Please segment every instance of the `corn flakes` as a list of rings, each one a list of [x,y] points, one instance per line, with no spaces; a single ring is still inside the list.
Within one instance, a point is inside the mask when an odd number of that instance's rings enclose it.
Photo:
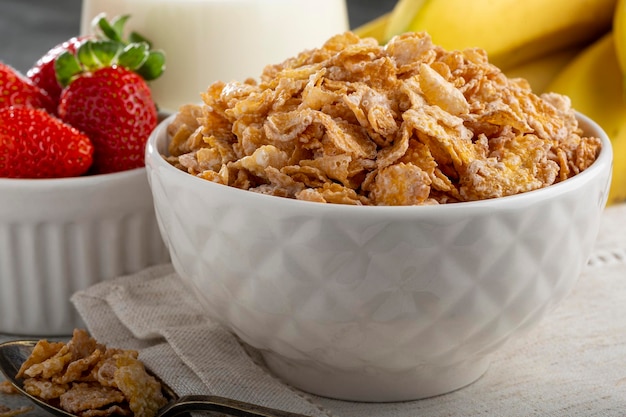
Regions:
[[[35,346],[31,354],[23,364],[16,377],[23,378],[23,389],[30,394],[72,413],[82,417],[115,416],[153,417],[166,402],[160,382],[147,373],[143,365],[139,360],[137,351],[109,348],[97,342],[85,330],[76,329],[71,340],[67,343],[59,342],[51,343],[46,340],[40,340]]]
[[[427,33],[408,33],[396,37],[383,47],[370,37],[362,39],[350,32],[333,36],[320,48],[305,51],[276,65],[268,65],[257,80],[212,83],[202,96],[203,104],[183,106],[167,130],[171,138],[167,160],[181,170],[213,182],[265,194],[316,202],[358,205],[417,205],[453,203],[503,197],[542,188],[567,179],[589,167],[596,159],[602,145],[598,138],[584,136],[568,98],[554,93],[535,95],[524,79],[508,79],[498,67],[490,63],[484,49],[447,51],[433,43]]]

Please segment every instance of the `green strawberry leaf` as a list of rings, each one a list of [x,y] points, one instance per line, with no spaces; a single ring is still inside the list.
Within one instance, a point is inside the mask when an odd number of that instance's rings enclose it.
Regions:
[[[132,70],[135,70],[139,68],[145,63],[149,56],[149,48],[148,44],[144,43],[131,43],[125,47],[121,53],[117,57],[117,64]]]
[[[127,41],[124,37],[124,28],[131,15],[120,15],[109,21],[105,13],[101,13],[92,20],[92,25],[97,38],[86,41],[77,49],[75,58],[64,57],[65,62],[59,63],[61,73],[56,75],[61,85],[65,86],[81,72],[93,72],[101,68],[116,65],[122,66],[137,73],[147,81],[151,81],[161,76],[165,69],[165,54],[161,51],[153,51],[150,41],[136,32],[131,32]]]
[[[127,21],[130,17],[130,15],[122,15],[116,17],[112,20],[111,25],[117,37],[109,39],[120,42],[124,42],[123,36],[124,34],[124,28]]]
[[[118,31],[111,25],[108,20],[105,13],[99,13],[92,21],[92,27],[97,30],[98,29],[100,30],[106,39],[112,40],[120,42],[122,41]]]
[[[76,56],[68,51],[65,51],[57,57],[54,64],[57,80],[60,85],[64,87],[68,85],[73,77],[78,74],[82,72],[82,68]]]
[[[147,81],[153,80],[161,76],[165,69],[165,54],[161,51],[150,51],[148,57],[141,67],[135,70],[135,71]]]
[[[91,55],[90,60],[95,60],[99,63],[99,67],[106,67],[115,64],[118,56],[122,51],[125,46],[121,43],[113,41],[101,40],[97,40],[93,41],[89,41],[84,44],[89,46]],[[80,55],[80,47],[79,50],[79,59],[82,62]]]
[[[88,41],[80,45],[76,52],[76,57],[79,63],[83,68],[83,70],[91,71],[95,70],[101,66],[100,62],[94,54],[92,50],[92,42]]]
[[[141,43],[143,42],[148,44],[149,45],[149,49],[152,49],[152,42],[140,34],[134,31],[132,31],[129,36],[128,41],[130,43]]]

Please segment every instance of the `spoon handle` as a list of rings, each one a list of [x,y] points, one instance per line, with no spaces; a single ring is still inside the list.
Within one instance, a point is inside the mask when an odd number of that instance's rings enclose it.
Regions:
[[[158,417],[173,417],[186,412],[199,411],[210,411],[222,413],[229,416],[242,417],[308,417],[301,414],[293,413],[244,402],[222,397],[209,395],[186,395],[162,408],[158,413]]]

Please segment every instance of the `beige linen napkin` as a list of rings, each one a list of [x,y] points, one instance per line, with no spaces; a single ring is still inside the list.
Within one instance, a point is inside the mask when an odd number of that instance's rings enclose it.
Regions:
[[[215,394],[317,417],[500,416],[553,416],[590,417],[626,416],[626,204],[606,208],[599,237],[589,263],[572,292],[535,329],[511,341],[494,354],[489,370],[476,382],[452,393],[417,401],[378,404],[341,401],[313,396],[293,388],[274,377],[265,367],[259,354],[205,315],[197,299],[181,285],[171,265],[156,266],[136,274],[107,281],[75,294],[72,301],[94,337],[112,346],[138,349],[144,362],[180,395],[203,393]]]

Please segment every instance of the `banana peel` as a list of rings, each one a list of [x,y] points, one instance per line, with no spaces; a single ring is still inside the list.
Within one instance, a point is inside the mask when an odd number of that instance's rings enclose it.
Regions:
[[[387,29],[391,14],[391,12],[388,12],[354,29],[353,28],[353,32],[361,38],[371,37],[376,39],[380,44],[385,44],[385,34]]]
[[[589,46],[559,73],[551,83],[547,86],[546,91],[551,91],[566,95],[571,99],[573,108],[586,115],[598,123],[604,130],[610,138],[613,149],[614,156],[611,186],[607,204],[614,204],[626,201],[626,103],[624,99],[623,78],[617,58],[613,33],[611,31]]]
[[[398,1],[390,13],[389,19],[384,33],[383,42],[386,43],[395,36],[408,31],[413,20],[417,16],[421,9],[428,0],[398,0]]]
[[[397,31],[424,31],[429,33],[435,43],[449,50],[454,50],[478,47],[487,51],[490,61],[505,70],[521,63],[571,46],[584,44],[596,39],[611,28],[616,0],[494,0],[405,0],[417,8],[411,24]]]
[[[518,66],[564,50],[588,44],[610,30],[618,13],[614,14],[616,7],[626,9],[626,0],[497,0],[399,0],[391,11],[355,29],[355,33],[362,37],[374,37],[381,44],[387,43],[392,37],[406,32],[425,31],[432,37],[433,42],[449,50],[458,50],[477,47],[487,51],[490,61],[504,70],[512,69]],[[626,69],[626,45],[624,45],[624,61]],[[621,14],[626,21],[626,10]],[[623,38],[626,44],[626,32]]]
[[[563,69],[570,62],[584,49],[576,46],[564,49],[556,52],[521,64],[503,71],[508,78],[523,78],[528,81],[533,91],[537,94],[545,92],[546,88],[552,81]]]
[[[615,47],[619,65],[623,75],[626,74],[626,0],[618,0],[615,9],[613,23],[613,28]]]

